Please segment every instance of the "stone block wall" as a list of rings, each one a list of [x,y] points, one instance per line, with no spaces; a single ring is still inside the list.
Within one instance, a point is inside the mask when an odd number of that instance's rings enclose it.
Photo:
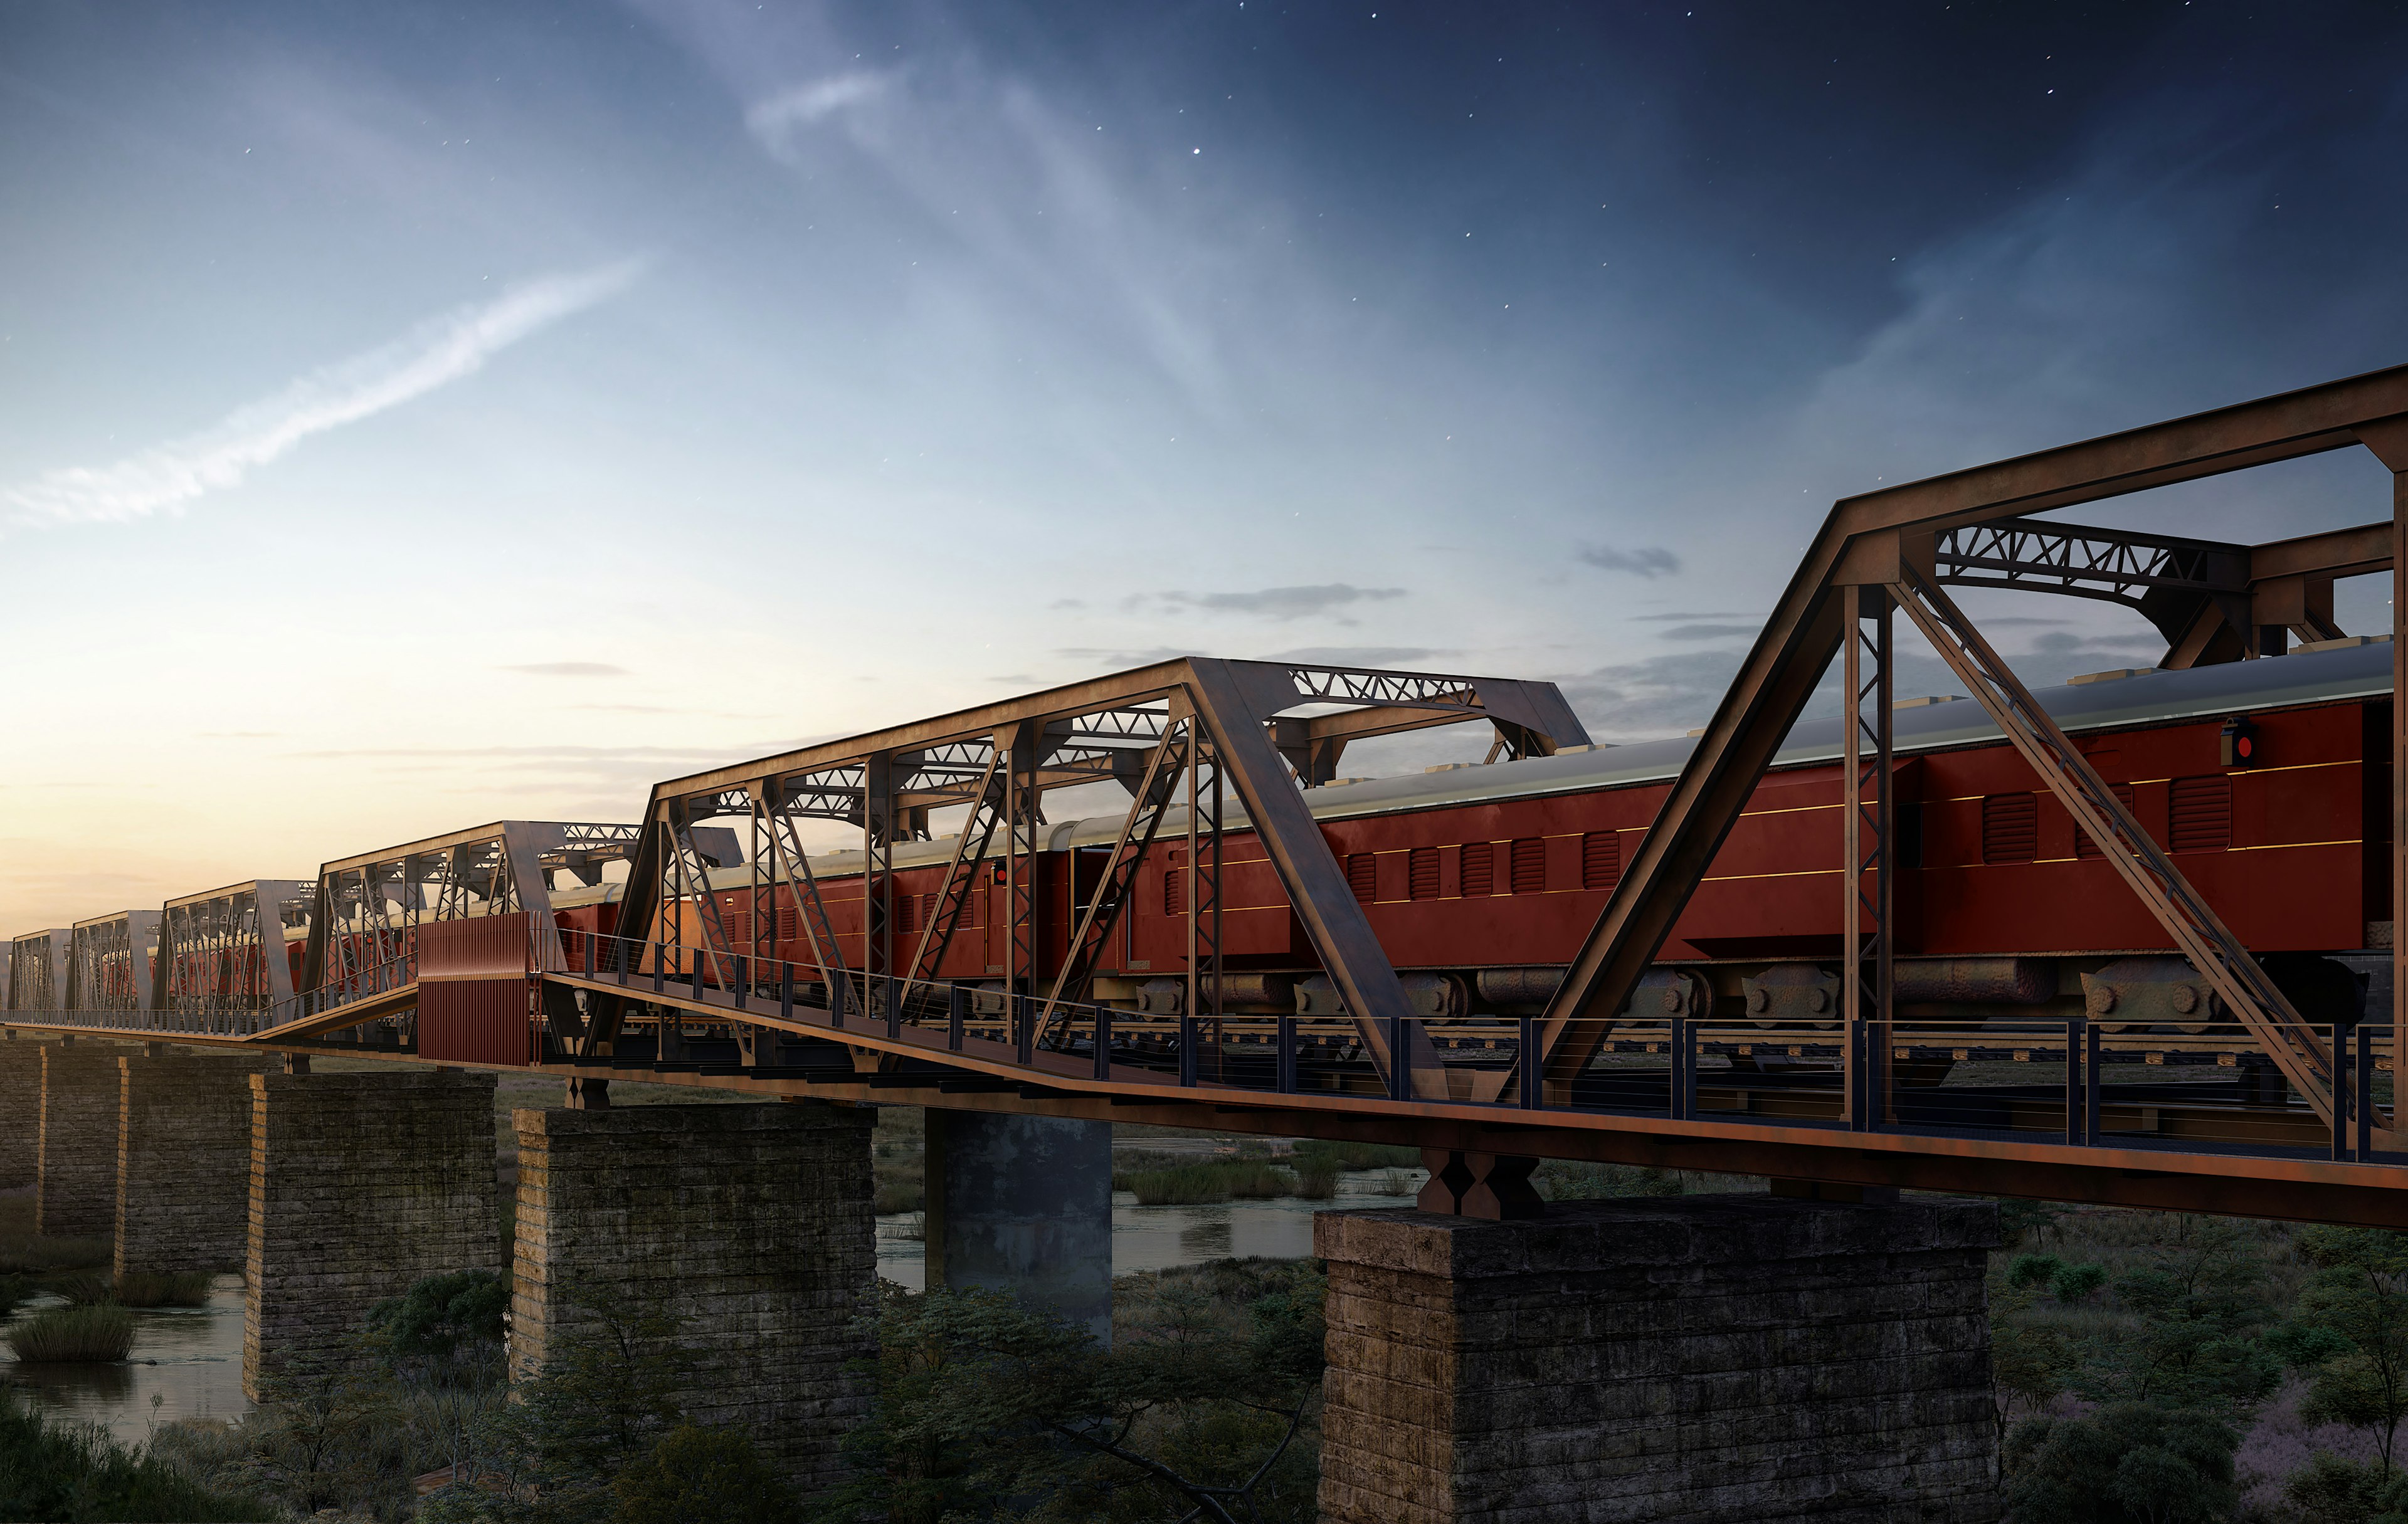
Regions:
[[[867,1110],[806,1101],[765,1105],[712,1104],[514,1111],[519,1154],[510,1360],[515,1380],[537,1374],[561,1338],[595,1317],[587,1303],[601,1302],[632,1316],[664,1314],[677,1320],[684,1374],[680,1405],[696,1421],[741,1428],[808,1493],[839,1478],[838,1438],[867,1412],[868,1388],[842,1366],[874,1352],[851,1324],[874,1298],[875,1255]]]
[[[36,1222],[37,1233],[52,1238],[98,1238],[112,1232],[115,1220],[121,1047],[88,1041],[40,1044],[42,1068]]]
[[[1825,1524],[1985,1524],[1999,1517],[1984,1268],[1998,1228],[1989,1204],[1942,1201],[1860,1206],[1728,1195],[1557,1204],[1539,1220],[1498,1223],[1403,1211],[1317,1214],[1314,1244],[1330,1275],[1320,1516],[1329,1524],[1620,1524],[1624,1521],[1814,1521]]]
[[[245,1392],[257,1400],[261,1379],[300,1353],[343,1360],[368,1307],[427,1275],[468,1268],[501,1269],[492,1075],[423,1070],[387,1074],[252,1075],[243,1374]]]
[[[117,1275],[135,1271],[240,1270],[247,1255],[252,1097],[250,1080],[276,1061],[245,1055],[174,1053],[159,1057],[122,1056],[114,1268]]]
[[[0,1036],[0,1190],[34,1184],[37,1180],[40,1130],[41,1044],[20,1034],[12,1038]]]

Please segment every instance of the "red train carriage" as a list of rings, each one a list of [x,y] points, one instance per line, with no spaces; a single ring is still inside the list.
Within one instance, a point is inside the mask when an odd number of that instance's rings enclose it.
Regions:
[[[2355,1018],[2366,978],[2386,979],[2391,912],[2385,869],[2391,657],[2386,642],[2332,642],[2282,658],[2074,682],[2039,696],[2244,944],[2265,960],[2311,1020]],[[1688,741],[1614,747],[1310,790],[1312,812],[1421,1014],[1435,1017],[1538,1010],[1572,958],[1678,774]],[[2172,942],[1973,703],[1908,701],[1895,716],[1902,923],[1897,928],[1900,1011],[1971,1016],[1987,1007],[2088,1004],[2093,1013],[2206,1021],[2214,1002],[2171,952]],[[1798,726],[1674,929],[1655,984],[1694,1014],[1813,1017],[1832,1008],[1840,942],[1840,783],[1836,723]],[[1337,1000],[1261,847],[1235,816],[1223,857],[1225,1008],[1333,1014]],[[1183,841],[1174,819],[1143,863],[1130,904],[1098,966],[1096,998],[1138,1011],[1175,1013],[1186,968]],[[1039,968],[1055,966],[1120,824],[1110,819],[1047,826],[1034,863]],[[781,960],[810,961],[789,903],[753,912],[750,873],[738,867],[710,880],[730,940]],[[934,976],[976,982],[1004,974],[1002,885],[980,882]],[[906,947],[930,916],[953,844],[943,838],[896,846],[896,932]],[[858,853],[813,858],[833,929],[857,968],[864,919]],[[563,927],[615,934],[616,885],[554,895]],[[646,935],[671,947],[702,943],[691,902],[667,905]]]

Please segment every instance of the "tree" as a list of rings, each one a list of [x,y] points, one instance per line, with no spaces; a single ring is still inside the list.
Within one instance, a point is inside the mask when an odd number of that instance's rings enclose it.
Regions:
[[[649,1451],[621,1470],[611,1486],[617,1503],[609,1517],[612,1524],[786,1524],[798,1513],[789,1485],[772,1470],[747,1438],[731,1431],[685,1423],[670,1430]]]
[[[2408,1524],[2408,1477],[2387,1474],[2378,1466],[2354,1462],[2320,1451],[2285,1481],[2284,1495],[2300,1516],[2300,1524]]]
[[[2032,1417],[2016,1426],[2007,1445],[2008,1503],[2016,1524],[2202,1524],[2229,1514],[2236,1500],[2233,1458],[2240,1439],[2231,1428],[2202,1412],[2128,1403],[2108,1405],[2083,1418]]]
[[[423,1524],[565,1524],[605,1517],[614,1506],[613,1484],[624,1467],[643,1456],[683,1421],[676,1397],[686,1373],[676,1341],[679,1320],[656,1309],[637,1309],[573,1283],[561,1287],[560,1304],[580,1316],[552,1334],[542,1371],[520,1387],[517,1400],[489,1418],[477,1437],[471,1460],[421,1506]]]
[[[1118,1325],[1109,1350],[1085,1332],[1025,1309],[1002,1293],[977,1290],[885,1291],[877,1318],[879,1394],[871,1419],[849,1447],[861,1474],[824,1507],[828,1520],[887,1518],[897,1524],[993,1518],[1009,1499],[1012,1518],[1039,1521],[1183,1518],[1234,1524],[1312,1517],[1312,1455],[1297,1443],[1317,1405],[1321,1368],[1323,1282],[1312,1269],[1251,1270],[1240,1315],[1194,1281],[1163,1281]]]
[[[2182,1247],[2160,1254],[2154,1265],[2119,1277],[2114,1286],[2115,1304],[2133,1320],[2128,1326],[2087,1342],[2074,1389],[2097,1400],[2149,1402],[2178,1408],[2198,1407],[2231,1413],[2270,1394],[2280,1381],[2281,1361],[2259,1336],[2271,1319],[2262,1261],[2244,1250],[2239,1232],[2222,1224],[2186,1223]]]
[[[492,1270],[470,1269],[422,1277],[400,1297],[381,1300],[370,1308],[366,1320],[369,1337],[387,1370],[403,1380],[446,1388],[487,1385],[501,1376],[505,1317],[510,1296],[509,1283]]]
[[[2311,1371],[2311,1389],[2300,1414],[2311,1422],[2337,1422],[2366,1430],[2376,1445],[2380,1474],[2387,1478],[2392,1472],[2397,1428],[2408,1413],[2408,1235],[2383,1230],[2319,1228],[2303,1234],[2301,1248],[2318,1267],[2280,1345],[2295,1362]]]

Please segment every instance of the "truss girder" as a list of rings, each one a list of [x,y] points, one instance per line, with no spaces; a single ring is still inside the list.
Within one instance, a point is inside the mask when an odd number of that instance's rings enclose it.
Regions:
[[[208,1018],[257,1012],[292,1000],[295,993],[286,932],[306,928],[312,907],[313,886],[302,880],[253,880],[172,900],[163,907],[152,975],[152,1008],[184,1017]]]
[[[314,889],[302,980],[304,990],[343,995],[389,987],[394,975],[414,967],[416,928],[426,921],[531,911],[546,924],[552,917],[551,874],[566,871],[584,883],[598,883],[602,865],[638,854],[642,828],[612,823],[512,821],[498,821],[323,864]],[[539,938],[547,969],[561,967],[557,938]]]
[[[64,1009],[67,996],[72,928],[57,928],[13,937],[8,945],[7,1009],[14,1011],[44,1011]]]
[[[149,1011],[153,992],[152,965],[159,938],[160,910],[128,910],[75,923],[70,932],[69,972],[64,1009],[81,1012],[115,1011],[135,1012]]]
[[[795,827],[805,819],[840,821],[862,831],[868,905],[859,961],[865,972],[926,978],[958,923],[969,876],[999,856],[1003,981],[1008,990],[1054,1002],[1092,974],[1145,842],[1159,833],[1178,788],[1194,795],[1208,772],[1215,823],[1223,782],[1234,784],[1318,953],[1356,1018],[1365,1047],[1387,1074],[1390,1030],[1412,1032],[1416,1092],[1443,1093],[1447,1076],[1410,1014],[1401,986],[1296,787],[1320,780],[1282,762],[1283,738],[1345,737],[1472,720],[1490,722],[1524,754],[1586,743],[1587,735],[1554,685],[1503,679],[1196,658],[1168,662],[656,786],[646,817],[653,820],[747,814],[776,842],[783,883],[820,960],[825,929]],[[1053,789],[1115,780],[1133,794],[1124,838],[1059,966],[1039,966],[1033,868],[1044,846],[1042,797]],[[927,810],[949,806],[966,810],[936,913],[909,950],[888,947],[883,916],[894,840],[925,834]],[[621,913],[622,935],[649,938],[667,904],[694,892],[665,838],[652,834],[638,850]],[[1217,833],[1186,857],[1198,880],[1187,911],[1212,923],[1190,943],[1218,967]],[[1174,732],[1185,737],[1178,760],[1164,748]],[[1217,990],[1195,991],[1188,1008],[1217,998]]]
[[[1842,500],[1834,506],[1698,741],[1553,1000],[1541,1023],[1541,1054],[1551,1089],[1586,1069],[1607,1027],[1652,961],[1850,631],[1843,589],[1870,586],[1914,601],[1905,605],[2049,782],[2088,827],[2107,855],[2275,1060],[2320,1109],[2330,1106],[2323,1078],[2332,1063],[2272,985],[2079,759],[2057,760],[2062,736],[1940,590],[1942,543],[1963,547],[1962,530],[2021,520],[2038,513],[2361,444],[2370,447],[2396,475],[2391,548],[2376,550],[2363,529],[2258,548],[2300,563],[2283,575],[2389,556],[2394,572],[2395,685],[2408,681],[2399,620],[2403,609],[2400,548],[2408,537],[2408,365]],[[2408,705],[2394,705],[2394,907],[2408,900]],[[2395,999],[2408,1000],[2408,947],[2396,953]]]

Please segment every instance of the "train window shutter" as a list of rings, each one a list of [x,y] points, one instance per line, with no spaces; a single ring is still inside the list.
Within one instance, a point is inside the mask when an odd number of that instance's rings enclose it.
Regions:
[[[1173,851],[1167,863],[1164,877],[1164,915],[1172,917],[1182,916],[1186,913],[1187,871],[1183,851]]]
[[[2176,852],[2229,849],[2231,840],[2231,790],[2229,776],[2214,775],[2173,779],[2170,790],[2171,817],[2170,846]]]
[[[795,908],[792,903],[779,905],[777,912],[777,937],[781,942],[793,940],[796,933]]]
[[[1487,842],[1465,843],[1460,848],[1460,892],[1464,897],[1485,896],[1494,893],[1494,845]]]
[[[1542,892],[1545,887],[1545,847],[1542,839],[1524,838],[1512,842],[1510,865],[1512,893],[1519,894]]]
[[[2033,792],[1985,796],[1982,802],[1983,862],[1991,864],[2029,862],[2038,856],[2038,800]]]
[[[2077,828],[2075,848],[2077,859],[2094,859],[2103,856],[2102,850],[2086,831]],[[2134,809],[2135,796],[2133,786],[2127,784],[2116,784],[2110,786],[2116,799],[2128,814]]]
[[[1438,849],[1433,847],[1417,847],[1411,850],[1408,862],[1408,896],[1413,900],[1426,900],[1438,898],[1440,894],[1440,874]]]
[[[1620,866],[1618,835],[1611,831],[1585,833],[1582,839],[1582,881],[1584,890],[1611,890],[1618,880]]]
[[[1376,891],[1376,859],[1372,853],[1350,854],[1346,860],[1346,874],[1350,887],[1358,902],[1368,904],[1374,902]]]

